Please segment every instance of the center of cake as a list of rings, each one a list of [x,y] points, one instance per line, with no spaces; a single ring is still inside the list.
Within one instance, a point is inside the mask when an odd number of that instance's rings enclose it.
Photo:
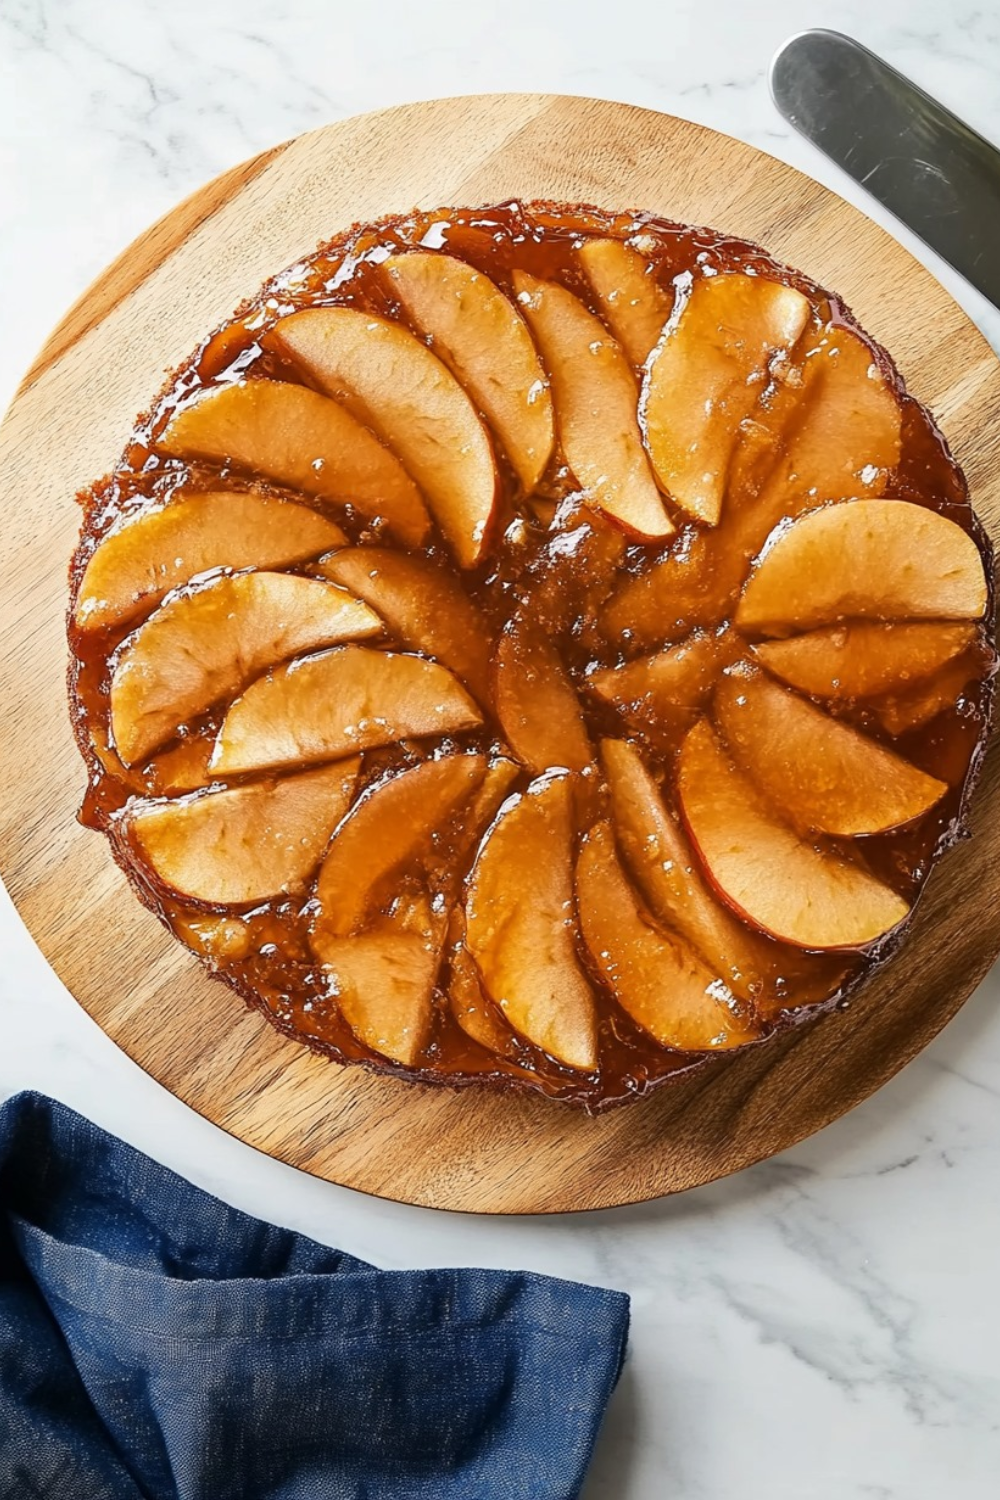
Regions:
[[[112,475],[87,497],[70,628],[75,725],[92,774],[84,817],[103,829],[140,895],[188,946],[277,1024],[333,1056],[446,1083],[491,1078],[602,1107],[843,997],[897,937],[935,856],[955,834],[986,719],[992,656],[982,546],[962,479],[930,419],[836,299],[749,245],[654,220],[514,206],[416,216],[358,231],[280,276],[176,374]]]

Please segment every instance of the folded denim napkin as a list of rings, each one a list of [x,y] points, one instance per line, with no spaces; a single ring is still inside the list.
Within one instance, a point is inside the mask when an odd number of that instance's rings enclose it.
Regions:
[[[625,1295],[526,1273],[471,1270],[388,1272],[232,1209],[51,1099],[24,1092],[0,1107],[0,1492],[4,1500],[299,1500],[565,1500],[578,1494],[604,1410],[620,1370],[629,1325]]]

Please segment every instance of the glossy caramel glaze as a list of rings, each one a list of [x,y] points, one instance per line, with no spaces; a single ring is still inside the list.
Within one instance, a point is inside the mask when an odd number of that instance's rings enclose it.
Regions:
[[[173,412],[202,388],[257,376],[294,382],[300,377],[267,344],[268,330],[287,313],[314,306],[349,305],[407,322],[378,266],[389,253],[421,245],[462,257],[508,291],[514,270],[563,283],[596,312],[594,293],[578,262],[579,245],[589,236],[634,238],[664,289],[679,279],[745,269],[796,287],[810,299],[815,322],[859,330],[844,305],[752,244],[638,215],[613,216],[580,208],[510,205],[414,215],[351,231],[279,276],[193,355],[138,424],[115,472],[82,497],[85,524],[71,570],[70,695],[76,735],[89,772],[81,821],[109,833],[114,853],[143,901],[224,980],[282,1030],[330,1056],[430,1082],[528,1087],[596,1109],[642,1095],[657,1083],[704,1063],[707,1057],[659,1047],[626,1016],[584,956],[600,1005],[600,1064],[596,1074],[577,1074],[511,1033],[502,1057],[473,1042],[451,1016],[447,950],[440,976],[432,1037],[414,1069],[388,1061],[361,1043],[342,1019],[308,943],[313,889],[245,911],[212,911],[170,896],[139,858],[118,815],[131,798],[168,796],[206,783],[208,756],[226,704],[185,726],[179,737],[138,768],[125,769],[110,746],[108,696],[115,653],[139,621],[113,631],[84,633],[73,623],[73,606],[88,558],[115,520],[174,493],[235,487],[282,493],[249,474],[160,455],[157,442]],[[524,497],[501,454],[502,506],[486,562],[461,575],[436,530],[425,551],[465,587],[496,638],[520,606],[555,644],[578,693],[591,740],[631,736],[661,780],[669,800],[680,737],[675,725],[623,723],[619,712],[585,689],[589,675],[685,635],[674,626],[639,652],[601,626],[606,603],[625,575],[643,575],[668,553],[683,557],[703,529],[674,512],[679,532],[668,544],[639,545],[576,496],[576,483],[557,450],[537,490]],[[867,865],[908,900],[914,900],[938,855],[963,834],[963,813],[988,726],[995,659],[990,625],[965,655],[952,703],[920,728],[891,737],[870,706],[841,705],[836,712],[948,784],[948,793],[927,815],[904,829],[862,840]],[[928,413],[907,394],[886,353],[867,341],[902,408],[902,458],[880,492],[941,511],[975,537],[991,580],[988,544],[972,510],[964,478]],[[905,926],[865,953],[807,954],[772,941],[775,982],[756,999],[763,1036],[840,1002],[897,943]],[[359,790],[441,748],[441,742],[424,740],[365,754]],[[380,529],[343,507],[283,492],[332,516],[355,545],[391,545]],[[579,833],[608,811],[608,791],[595,766],[576,778]],[[496,718],[489,714],[482,728],[456,736],[447,745],[497,756],[509,751]],[[749,566],[705,625],[713,633],[724,629]],[[711,542],[726,550],[728,508]],[[523,769],[511,790],[527,787],[532,776]],[[311,563],[293,570],[310,576]]]

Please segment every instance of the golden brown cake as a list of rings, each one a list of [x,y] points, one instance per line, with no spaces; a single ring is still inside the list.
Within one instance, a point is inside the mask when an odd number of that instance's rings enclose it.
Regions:
[[[415,214],[353,230],[277,277],[173,374],[112,473],[84,496],[85,520],[71,572],[70,704],[89,779],[81,819],[104,832],[137,894],[204,963],[284,1032],[333,1057],[427,1082],[531,1088],[599,1110],[840,1003],[896,946],[935,859],[958,838],[988,724],[995,659],[990,554],[960,471],[932,420],[838,298],[743,241],[651,218],[543,203]]]

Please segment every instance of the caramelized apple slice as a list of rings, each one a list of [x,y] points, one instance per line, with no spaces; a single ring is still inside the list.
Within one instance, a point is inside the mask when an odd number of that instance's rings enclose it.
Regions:
[[[475,567],[485,553],[497,498],[497,475],[489,437],[468,395],[444,364],[404,327],[351,307],[307,309],[281,319],[267,337],[328,395],[342,401],[374,429],[419,484],[461,567]]]
[[[910,690],[872,700],[870,706],[881,724],[890,735],[898,736],[923,726],[945,710],[956,706],[968,685],[983,673],[983,663],[975,651],[970,650],[946,665],[933,680],[916,684]]]
[[[733,993],[745,999],[759,994],[772,984],[778,954],[772,943],[745,929],[711,893],[702,878],[690,844],[671,811],[666,807],[657,784],[634,745],[623,741],[604,740],[600,749],[612,797],[615,830],[626,862],[654,916],[689,941],[716,973],[721,975]]]
[[[448,827],[435,836],[434,845],[422,854],[428,888],[433,890],[433,923],[442,925],[450,905],[448,921],[450,972],[448,995],[451,1010],[460,1027],[487,1049],[510,1056],[515,1055],[514,1038],[483,991],[479,973],[465,943],[465,918],[461,907],[454,904],[469,859],[519,772],[518,765],[502,758],[487,766],[481,782],[452,815]]]
[[[452,867],[450,880],[438,880],[435,887],[440,891],[451,886],[456,889],[464,874],[467,863],[523,770],[516,762],[500,756],[487,765],[482,781],[459,816],[454,836],[449,838]],[[454,888],[448,894],[454,894]]]
[[[375,784],[362,794],[332,840],[319,876],[316,894],[319,905],[312,931],[331,936],[348,936],[361,928],[368,912],[391,877],[412,864],[424,869],[433,858],[454,813],[482,783],[486,767],[483,756],[456,754],[425,762]]]
[[[230,708],[220,731],[212,761],[212,771],[223,774],[291,765],[304,761],[327,760],[404,739],[443,735],[474,727],[481,722],[480,713],[466,691],[444,667],[415,656],[384,652],[348,645],[301,659],[257,679]]]
[[[414,1065],[429,1040],[433,1016],[433,992],[441,955],[426,938],[414,933],[397,933],[383,928],[348,939],[326,940],[320,957],[329,979],[330,989],[348,1025],[365,1045],[383,1056],[409,1067]]]
[[[74,612],[75,624],[88,631],[123,624],[154,606],[169,591],[212,569],[281,569],[342,544],[346,540],[337,525],[307,507],[280,499],[237,490],[183,495],[156,509],[125,517],[104,536],[89,559],[82,578]]]
[[[433,995],[443,947],[427,902],[418,900],[395,911],[368,931],[345,939],[314,933],[313,946],[328,978],[330,991],[349,1026],[364,1044],[383,1056],[407,1066],[414,1065],[430,1039],[433,1022]]]
[[[566,460],[589,500],[634,536],[645,539],[667,538],[675,531],[660,498],[643,447],[636,414],[638,393],[634,375],[622,350],[600,321],[564,288],[517,271],[513,279],[520,306],[539,345],[551,379],[558,432]]]
[[[736,612],[736,621],[744,630],[777,636],[830,624],[849,617],[906,620],[979,620],[986,609],[987,589],[982,559],[973,538],[950,519],[923,506],[899,500],[855,500],[810,511],[773,538],[748,582]]]
[[[448,999],[453,1016],[460,1028],[479,1045],[489,1052],[508,1057],[515,1053],[512,1034],[483,990],[478,970],[465,944],[465,923],[461,908],[454,908],[449,933],[449,966]]]
[[[810,315],[810,303],[799,291],[759,276],[729,274],[699,279],[650,361],[643,388],[640,415],[653,468],[663,490],[687,513],[713,527],[719,520],[733,454],[740,437],[740,425],[761,401],[775,355],[787,355],[802,333]]]
[[[114,666],[110,691],[111,723],[116,749],[127,766],[139,761],[173,735],[179,726],[232,695],[274,663],[328,643],[378,634],[382,623],[369,607],[328,582],[279,573],[261,572],[222,577],[166,601],[126,642]]]
[[[847,837],[882,833],[913,821],[929,810],[947,790],[946,784],[918,769],[891,750],[816,707],[758,672],[721,677],[715,696],[715,715],[723,736],[735,758],[776,807],[798,828]]]
[[[244,958],[250,953],[252,946],[252,932],[247,919],[233,915],[219,915],[200,911],[198,915],[177,913],[172,918],[173,930],[183,943],[199,956],[213,963],[223,963]]]
[[[616,668],[597,670],[587,680],[587,685],[599,698],[617,707],[629,723],[636,727],[661,731],[667,726],[688,728],[709,700],[718,672],[736,656],[739,648],[731,633],[721,634],[696,634],[679,644],[659,653],[634,660]]]
[[[597,1066],[597,1015],[594,993],[581,968],[574,949],[572,868],[573,798],[569,776],[546,776],[536,780],[526,792],[508,800],[483,843],[469,878],[467,909],[467,941],[489,995],[515,1030],[555,1059],[574,1069],[591,1073]]]
[[[381,267],[412,322],[428,337],[434,350],[462,384],[497,435],[526,494],[536,487],[550,459],[555,439],[551,395],[531,335],[511,302],[488,277],[466,262],[441,253],[414,251],[389,257]]]
[[[141,807],[126,814],[124,825],[140,856],[164,887],[186,898],[218,906],[247,905],[301,889],[319,861],[332,832],[349,807],[360,763],[357,758],[303,773],[226,790],[199,792],[181,799]]]
[[[317,571],[359,597],[375,609],[404,647],[433,657],[458,676],[482,703],[489,702],[490,645],[486,624],[465,592],[449,573],[424,557],[408,556],[385,548],[345,548],[322,562]]]
[[[906,690],[929,677],[973,645],[978,632],[972,624],[918,623],[907,624],[859,622],[832,626],[788,639],[763,642],[752,648],[756,658],[773,674],[806,694],[841,702]]]
[[[576,894],[582,934],[590,956],[624,1010],[662,1046],[683,1051],[719,1050],[738,1046],[759,1035],[759,1028],[739,1006],[725,985],[682,940],[656,927],[644,914],[621,868],[609,823],[601,821],[590,831],[582,845],[576,868]]]
[[[633,365],[642,366],[658,341],[670,316],[673,297],[655,280],[652,268],[639,252],[623,241],[612,239],[591,239],[582,244],[578,254],[599,302],[603,316]]]
[[[179,739],[173,747],[160,753],[147,763],[142,773],[143,784],[150,795],[163,796],[196,790],[209,785],[215,779],[209,767],[214,747],[214,735],[207,732]]]
[[[535,774],[557,767],[580,771],[592,762],[593,754],[577,697],[557,649],[540,628],[519,611],[512,617],[497,643],[494,661],[494,701],[504,734],[518,758]]]
[[[748,777],[730,761],[709,724],[704,719],[689,732],[680,755],[678,785],[684,822],[714,887],[738,914],[777,939],[805,949],[863,948],[884,935],[907,916],[908,905],[896,892],[832,848],[804,840],[770,810]]]
[[[178,458],[200,457],[233,466],[310,494],[353,506],[363,517],[383,518],[395,535],[408,546],[419,546],[426,538],[430,520],[418,489],[397,458],[369,430],[336,403],[302,385],[259,379],[212,388],[173,415],[156,444],[161,451]]]
[[[829,326],[817,341],[800,341],[795,363],[765,408],[744,423],[741,444],[735,454],[727,488],[730,499],[725,527],[696,534],[645,573],[624,582],[607,609],[606,624],[615,633],[629,632],[636,645],[652,645],[678,638],[698,626],[713,626],[729,617],[752,562],[775,525],[823,499],[851,495],[863,497],[883,494],[888,475],[899,459],[901,420],[897,397],[875,364],[870,346],[847,328]]]
[[[826,324],[818,337],[805,337],[796,351],[796,363],[784,384],[779,385],[764,421],[779,440],[780,456],[762,489],[757,506],[764,533],[757,532],[760,545],[770,529],[785,515],[795,515],[818,501],[851,496],[870,499],[884,494],[891,472],[898,465],[901,449],[902,420],[899,399],[866,340],[841,324]]]

